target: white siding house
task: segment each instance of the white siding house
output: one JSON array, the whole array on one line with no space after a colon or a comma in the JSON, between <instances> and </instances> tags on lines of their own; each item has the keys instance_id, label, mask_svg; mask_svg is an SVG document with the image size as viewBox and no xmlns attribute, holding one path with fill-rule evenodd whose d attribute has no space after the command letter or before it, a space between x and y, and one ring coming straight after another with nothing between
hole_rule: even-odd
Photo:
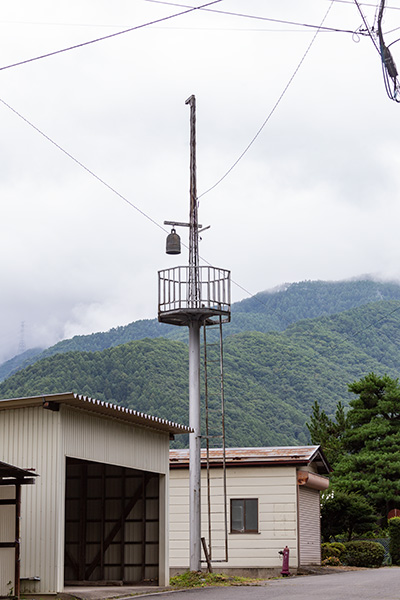
<instances>
[{"instance_id":1,"label":"white siding house","mask_svg":"<svg viewBox=\"0 0 400 600\"><path fill-rule=\"evenodd\" d=\"M290 569L295 572L300 566L320 563L320 522L319 499L320 490L328 487L328 479L324 476L329 473L330 468L319 446L302 447L250 448L226 449L227 515L227 553L226 557L222 449L211 449L209 463L211 529L209 528L206 456L202 450L202 533L211 552L212 566L217 571L263 577L280 571L282 567L282 557L278 552L288 545L290 552ZM189 563L188 450L170 450L170 559L171 575L187 570Z\"/></svg>"},{"instance_id":2,"label":"white siding house","mask_svg":"<svg viewBox=\"0 0 400 600\"><path fill-rule=\"evenodd\" d=\"M38 475L35 486L23 486L22 502L21 593L52 594L61 592L68 583L116 581L126 583L151 580L165 586L169 579L168 544L168 453L170 435L188 432L186 427L119 406L70 393L0 401L0 459L22 468L33 469Z\"/></svg>"}]
</instances>

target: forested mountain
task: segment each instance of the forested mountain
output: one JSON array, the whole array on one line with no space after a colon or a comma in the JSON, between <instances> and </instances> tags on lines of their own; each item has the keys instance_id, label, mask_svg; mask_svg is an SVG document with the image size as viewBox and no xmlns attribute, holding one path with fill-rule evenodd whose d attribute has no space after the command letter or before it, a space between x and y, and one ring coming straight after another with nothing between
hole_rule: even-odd
<instances>
[{"instance_id":1,"label":"forested mountain","mask_svg":"<svg viewBox=\"0 0 400 600\"><path fill-rule=\"evenodd\" d=\"M17 355L1 364L0 365L0 381L2 381L11 374L23 368L23 365L27 366L28 364L32 364L37 356L43 352L43 349L39 348L34 348L25 351L22 353Z\"/></svg>"},{"instance_id":2,"label":"forested mountain","mask_svg":"<svg viewBox=\"0 0 400 600\"><path fill-rule=\"evenodd\" d=\"M315 399L328 414L333 414L338 400L348 401L347 384L372 371L398 377L400 361L400 300L386 301L382 300L336 314L292 323L284 331L244 332L226 336L224 345L227 445L244 446L302 444L309 440L306 424ZM188 423L188 351L185 342L163 339L143 339L100 351L92 352L71 351L46 358L15 374L0 385L0 398L71 391L123 404L139 410L184 423ZM211 409L213 421L218 422L218 394L216 389L211 389ZM185 445L187 441L178 437L176 444Z\"/></svg>"},{"instance_id":3,"label":"forested mountain","mask_svg":"<svg viewBox=\"0 0 400 600\"><path fill-rule=\"evenodd\" d=\"M291 324L303 319L311 319L325 315L331 315L379 300L400 300L400 285L395 283L386 283L365 279L363 280L332 282L314 281L286 284L274 290L262 292L253 297L232 305L232 321L224 327L224 335L228 336L247 331L271 332L284 330ZM73 351L85 351L94 352L114 347L132 341L147 338L162 338L187 341L187 329L160 323L156 319L136 321L127 325L114 328L107 332L101 332L83 336L78 336L62 341L43 351L28 351L24 355L17 356L0 366L0 381L19 370L37 361L55 354Z\"/></svg>"},{"instance_id":4,"label":"forested mountain","mask_svg":"<svg viewBox=\"0 0 400 600\"><path fill-rule=\"evenodd\" d=\"M276 290L261 292L252 297L237 303L231 308L234 313L249 313L262 314L269 317L274 325L273 329L282 330L292 323L307 318L311 318L338 313L379 300L400 300L400 285L396 283L386 283L375 281L371 279L331 282L321 281L305 281L282 286Z\"/></svg>"}]
</instances>

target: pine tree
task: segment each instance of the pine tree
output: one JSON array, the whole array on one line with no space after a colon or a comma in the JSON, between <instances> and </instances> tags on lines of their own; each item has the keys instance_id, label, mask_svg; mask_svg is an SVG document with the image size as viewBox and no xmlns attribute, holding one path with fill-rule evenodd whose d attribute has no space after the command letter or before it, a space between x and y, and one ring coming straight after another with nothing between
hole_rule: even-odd
<instances>
[{"instance_id":1,"label":"pine tree","mask_svg":"<svg viewBox=\"0 0 400 600\"><path fill-rule=\"evenodd\" d=\"M400 385L398 379L392 379L386 375L380 377L371 372L370 374L349 386L349 390L358 396L350 402L350 409L347 415L347 428L342 441L346 453L336 466L333 478L335 489L362 494L385 519L389 510L393 508L400 508Z\"/></svg>"},{"instance_id":2,"label":"pine tree","mask_svg":"<svg viewBox=\"0 0 400 600\"><path fill-rule=\"evenodd\" d=\"M336 408L335 419L328 417L324 410L321 409L317 401L315 401L312 408L312 414L310 420L307 424L310 434L312 442L321 446L331 466L334 466L343 455L344 450L343 445L343 437L347 428L347 419L343 404L339 401Z\"/></svg>"},{"instance_id":3,"label":"pine tree","mask_svg":"<svg viewBox=\"0 0 400 600\"><path fill-rule=\"evenodd\" d=\"M348 541L352 539L353 534L360 534L372 530L376 524L376 518L374 511L365 498L357 494L349 494L339 491L330 491L322 497L321 510L321 532L324 542L328 542L337 535L345 533Z\"/></svg>"}]
</instances>

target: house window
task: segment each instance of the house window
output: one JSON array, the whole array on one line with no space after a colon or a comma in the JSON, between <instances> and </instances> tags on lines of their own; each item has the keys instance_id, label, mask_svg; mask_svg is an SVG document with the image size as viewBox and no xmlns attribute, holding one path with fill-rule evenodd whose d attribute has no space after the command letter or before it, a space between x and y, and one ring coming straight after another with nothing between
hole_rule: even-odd
<instances>
[{"instance_id":1,"label":"house window","mask_svg":"<svg viewBox=\"0 0 400 600\"><path fill-rule=\"evenodd\" d=\"M258 533L258 499L231 499L230 503L231 513L231 533Z\"/></svg>"}]
</instances>

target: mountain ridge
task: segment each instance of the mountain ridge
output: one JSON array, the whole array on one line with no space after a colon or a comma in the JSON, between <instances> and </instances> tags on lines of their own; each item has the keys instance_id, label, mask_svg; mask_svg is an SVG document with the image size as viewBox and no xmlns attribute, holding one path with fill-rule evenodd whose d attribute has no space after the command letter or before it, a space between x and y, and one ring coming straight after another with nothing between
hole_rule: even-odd
<instances>
[{"instance_id":1,"label":"mountain ridge","mask_svg":"<svg viewBox=\"0 0 400 600\"><path fill-rule=\"evenodd\" d=\"M393 282L383 282L368 278L339 281L307 281L282 284L271 290L266 290L232 305L232 321L224 327L224 335L228 336L243 331L282 331L295 321L333 314L375 301L387 299L400 300L400 284ZM98 332L87 335L81 335L61 341L42 351L30 350L3 363L0 367L0 382L19 370L49 356L70 351L98 351L132 341L147 338L163 338L187 341L187 329L161 323L156 319L136 320L128 325L113 328L106 332Z\"/></svg>"}]
</instances>

